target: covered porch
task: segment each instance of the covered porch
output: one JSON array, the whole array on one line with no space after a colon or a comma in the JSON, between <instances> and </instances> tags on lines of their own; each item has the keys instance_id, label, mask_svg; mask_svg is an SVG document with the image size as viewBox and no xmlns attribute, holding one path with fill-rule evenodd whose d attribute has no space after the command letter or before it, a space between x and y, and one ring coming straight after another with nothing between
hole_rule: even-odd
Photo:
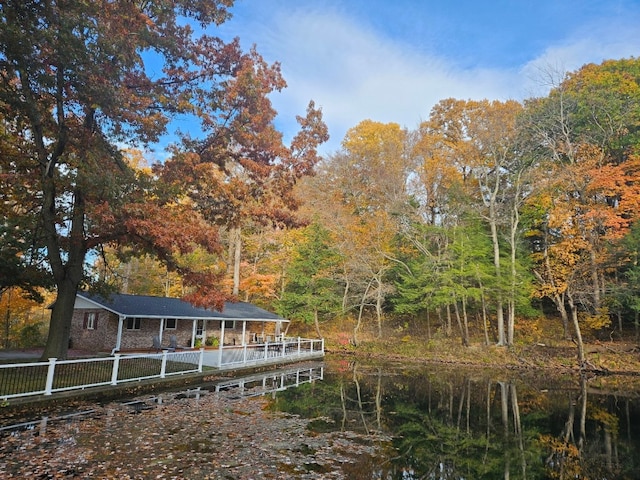
<instances>
[{"instance_id":1,"label":"covered porch","mask_svg":"<svg viewBox=\"0 0 640 480\"><path fill-rule=\"evenodd\" d=\"M76 300L77 322L77 342L90 335L102 340L102 345L110 350L112 355L150 354L160 357L167 354L197 352L198 362L205 366L223 369L294 362L298 360L316 359L324 356L324 341L320 339L310 339L286 336L289 320L248 302L225 302L222 311L199 308L176 298L112 294L107 297L81 293Z\"/></svg>"}]
</instances>

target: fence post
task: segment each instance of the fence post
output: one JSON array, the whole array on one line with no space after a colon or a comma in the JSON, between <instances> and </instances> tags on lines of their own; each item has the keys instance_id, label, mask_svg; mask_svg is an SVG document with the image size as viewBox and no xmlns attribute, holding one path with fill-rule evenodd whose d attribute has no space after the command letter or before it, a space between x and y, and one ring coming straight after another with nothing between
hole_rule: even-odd
<instances>
[{"instance_id":1,"label":"fence post","mask_svg":"<svg viewBox=\"0 0 640 480\"><path fill-rule=\"evenodd\" d=\"M162 357L161 369L160 374L160 378L165 378L166 365L167 359L167 350L163 350Z\"/></svg>"},{"instance_id":2,"label":"fence post","mask_svg":"<svg viewBox=\"0 0 640 480\"><path fill-rule=\"evenodd\" d=\"M300 356L301 352L301 339L302 338L298 337L298 356Z\"/></svg>"},{"instance_id":3,"label":"fence post","mask_svg":"<svg viewBox=\"0 0 640 480\"><path fill-rule=\"evenodd\" d=\"M309 339L310 347L310 354L313 354L314 345L315 341L315 339Z\"/></svg>"},{"instance_id":4,"label":"fence post","mask_svg":"<svg viewBox=\"0 0 640 480\"><path fill-rule=\"evenodd\" d=\"M245 345L243 347L243 364L246 364L247 362L247 346L245 342Z\"/></svg>"},{"instance_id":5,"label":"fence post","mask_svg":"<svg viewBox=\"0 0 640 480\"><path fill-rule=\"evenodd\" d=\"M120 358L121 354L117 353L119 354L115 354L113 365L111 383L111 385L117 385L117 383L119 367Z\"/></svg>"},{"instance_id":6,"label":"fence post","mask_svg":"<svg viewBox=\"0 0 640 480\"><path fill-rule=\"evenodd\" d=\"M267 360L268 356L268 344L265 340L264 351L264 360Z\"/></svg>"},{"instance_id":7,"label":"fence post","mask_svg":"<svg viewBox=\"0 0 640 480\"><path fill-rule=\"evenodd\" d=\"M282 346L282 357L285 357L286 355L286 341L284 336L283 335Z\"/></svg>"},{"instance_id":8,"label":"fence post","mask_svg":"<svg viewBox=\"0 0 640 480\"><path fill-rule=\"evenodd\" d=\"M321 353L324 354L324 343L325 341L323 337L321 340Z\"/></svg>"},{"instance_id":9,"label":"fence post","mask_svg":"<svg viewBox=\"0 0 640 480\"><path fill-rule=\"evenodd\" d=\"M53 382L56 362L57 358L53 357L54 358L49 358L49 362L46 382L44 395L51 395L52 393Z\"/></svg>"},{"instance_id":10,"label":"fence post","mask_svg":"<svg viewBox=\"0 0 640 480\"><path fill-rule=\"evenodd\" d=\"M198 366L198 372L201 373L203 368L203 364L204 350L205 350L203 347L199 349L200 351L199 361Z\"/></svg>"}]
</instances>

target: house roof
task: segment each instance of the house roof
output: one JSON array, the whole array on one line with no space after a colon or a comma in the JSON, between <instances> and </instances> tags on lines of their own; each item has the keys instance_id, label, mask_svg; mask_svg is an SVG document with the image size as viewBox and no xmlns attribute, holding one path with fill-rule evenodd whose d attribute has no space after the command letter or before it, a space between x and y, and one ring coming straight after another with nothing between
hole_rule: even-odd
<instances>
[{"instance_id":1,"label":"house roof","mask_svg":"<svg viewBox=\"0 0 640 480\"><path fill-rule=\"evenodd\" d=\"M222 312L216 310L200 308L178 298L120 294L99 295L82 292L77 295L76 308L91 308L96 306L110 311L118 315L130 318L159 318L226 320L281 322L289 322L283 317L246 302L225 302ZM84 307L80 305L79 298L90 304Z\"/></svg>"}]
</instances>

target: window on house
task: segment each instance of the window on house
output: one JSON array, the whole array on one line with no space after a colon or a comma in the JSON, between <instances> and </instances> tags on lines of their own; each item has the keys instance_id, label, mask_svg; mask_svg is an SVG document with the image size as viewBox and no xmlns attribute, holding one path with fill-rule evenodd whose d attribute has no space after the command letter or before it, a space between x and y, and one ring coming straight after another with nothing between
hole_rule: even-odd
<instances>
[{"instance_id":1,"label":"window on house","mask_svg":"<svg viewBox=\"0 0 640 480\"><path fill-rule=\"evenodd\" d=\"M234 329L235 327L235 321L227 320L225 321L224 322L224 328L227 329Z\"/></svg>"},{"instance_id":2,"label":"window on house","mask_svg":"<svg viewBox=\"0 0 640 480\"><path fill-rule=\"evenodd\" d=\"M165 329L172 330L178 329L177 328L177 319L173 318L167 318L169 319L165 319Z\"/></svg>"},{"instance_id":3,"label":"window on house","mask_svg":"<svg viewBox=\"0 0 640 480\"><path fill-rule=\"evenodd\" d=\"M139 318L127 318L127 330L139 330L141 327L141 319Z\"/></svg>"},{"instance_id":4,"label":"window on house","mask_svg":"<svg viewBox=\"0 0 640 480\"><path fill-rule=\"evenodd\" d=\"M93 330L97 328L97 313L95 312L87 312L84 316L83 328L89 330Z\"/></svg>"}]
</instances>

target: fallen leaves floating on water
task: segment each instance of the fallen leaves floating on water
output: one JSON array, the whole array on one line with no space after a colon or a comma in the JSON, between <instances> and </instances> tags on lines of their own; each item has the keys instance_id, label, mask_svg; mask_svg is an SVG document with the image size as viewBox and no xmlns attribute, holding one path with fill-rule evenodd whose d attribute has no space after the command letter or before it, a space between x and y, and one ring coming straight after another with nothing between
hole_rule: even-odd
<instances>
[{"instance_id":1,"label":"fallen leaves floating on water","mask_svg":"<svg viewBox=\"0 0 640 480\"><path fill-rule=\"evenodd\" d=\"M95 408L86 416L78 415L64 420L42 421L29 427L6 433L0 445L0 478L61 479L235 479L279 479L283 478L326 479L357 478L358 463L370 462L390 439L370 434L366 436L348 432L315 433L308 429L309 420L288 414L270 412L264 408L267 401L264 397L240 398L232 392L216 392L185 399L182 394L166 400L160 397Z\"/></svg>"}]
</instances>

